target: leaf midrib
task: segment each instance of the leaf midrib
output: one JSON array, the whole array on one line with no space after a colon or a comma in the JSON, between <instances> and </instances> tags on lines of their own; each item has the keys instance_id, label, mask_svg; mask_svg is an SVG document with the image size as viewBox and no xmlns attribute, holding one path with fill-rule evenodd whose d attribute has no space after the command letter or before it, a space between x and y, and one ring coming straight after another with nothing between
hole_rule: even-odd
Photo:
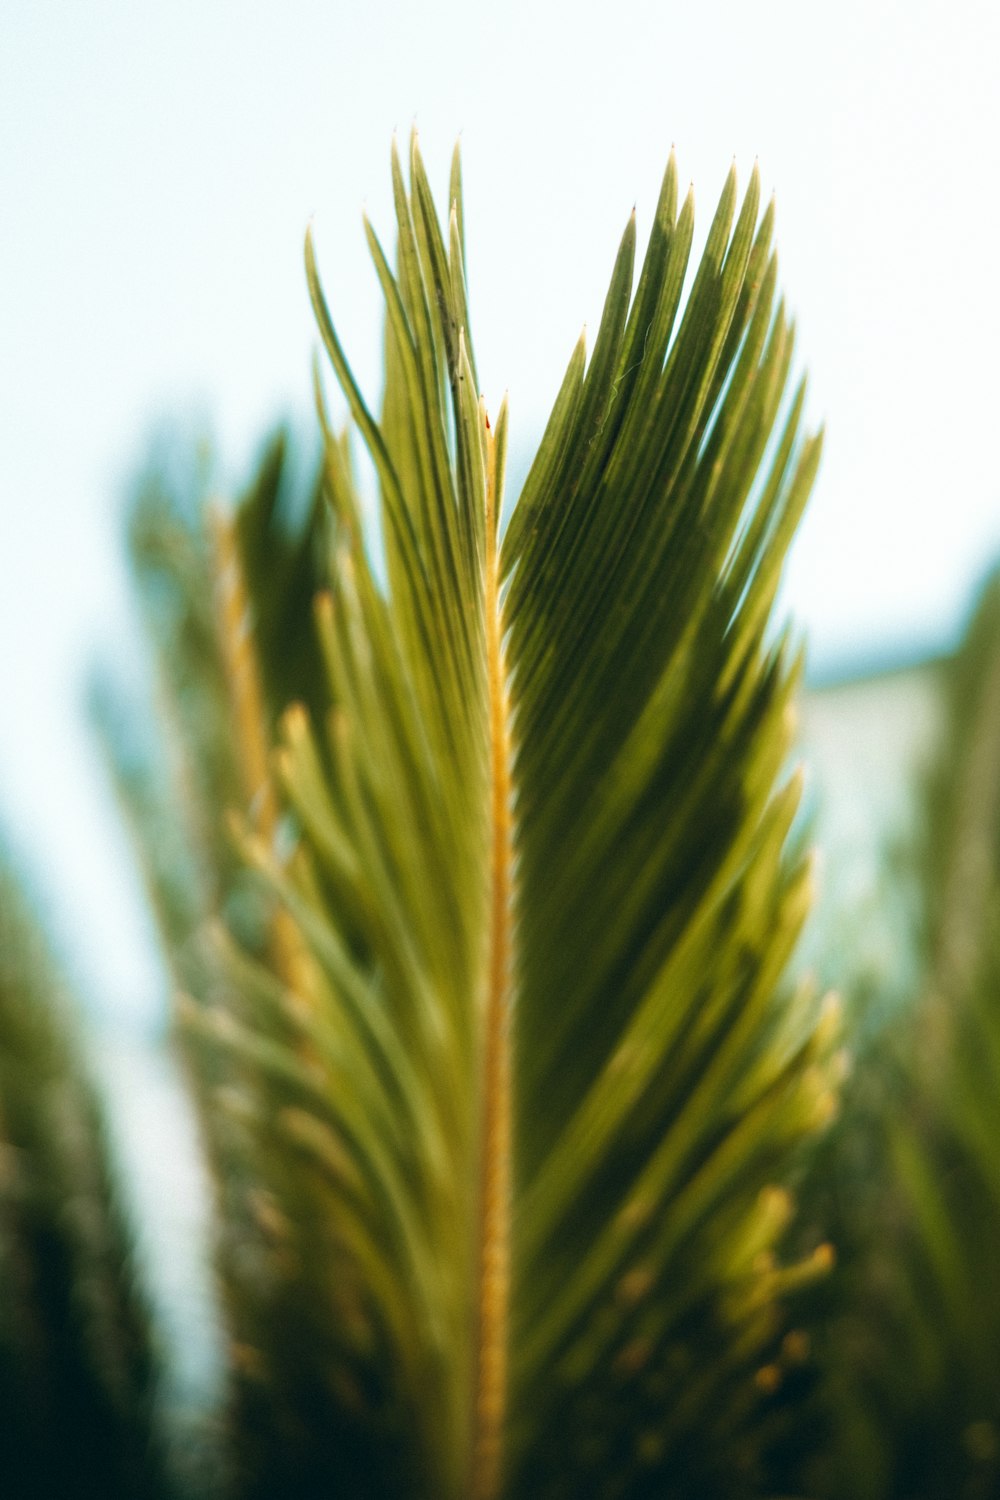
<instances>
[{"instance_id":1,"label":"leaf midrib","mask_svg":"<svg viewBox=\"0 0 1000 1500\"><path fill-rule=\"evenodd\" d=\"M484 574L490 762L490 842L489 937L482 1074L483 1090L479 1215L476 1278L473 1409L469 1492L470 1500L494 1500L500 1490L507 1379L507 1336L509 1293L511 1099L510 1001L512 881L511 761L510 715L499 586L497 445L484 412L487 470Z\"/></svg>"}]
</instances>

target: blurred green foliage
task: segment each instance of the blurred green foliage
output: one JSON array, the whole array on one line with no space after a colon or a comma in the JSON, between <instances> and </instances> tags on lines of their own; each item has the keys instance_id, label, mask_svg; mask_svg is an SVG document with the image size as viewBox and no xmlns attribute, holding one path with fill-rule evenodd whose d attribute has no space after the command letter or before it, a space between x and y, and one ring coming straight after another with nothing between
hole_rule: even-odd
<instances>
[{"instance_id":1,"label":"blurred green foliage","mask_svg":"<svg viewBox=\"0 0 1000 1500\"><path fill-rule=\"evenodd\" d=\"M63 981L5 846L0 846L0 1493L22 1500L77 1496L84 1500L151 1500L164 1494L161 1448L154 1422L155 1345L103 1120Z\"/></svg>"}]
</instances>

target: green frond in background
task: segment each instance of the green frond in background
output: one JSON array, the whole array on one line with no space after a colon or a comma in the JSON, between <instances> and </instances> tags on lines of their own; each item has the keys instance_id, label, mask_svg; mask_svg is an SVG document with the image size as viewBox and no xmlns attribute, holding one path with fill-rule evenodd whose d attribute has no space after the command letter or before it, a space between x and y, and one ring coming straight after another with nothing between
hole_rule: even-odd
<instances>
[{"instance_id":1,"label":"green frond in background","mask_svg":"<svg viewBox=\"0 0 1000 1500\"><path fill-rule=\"evenodd\" d=\"M793 348L755 173L742 206L729 176L686 305L680 304L693 238L693 199L678 208L675 164L668 166L645 259L633 290L636 226L627 225L592 355L575 348L533 467L501 536L507 410L489 420L479 392L469 331L458 158L446 224L439 222L415 139L408 182L394 150L395 255L365 226L387 307L385 390L376 416L356 385L327 309L310 243L307 269L323 343L377 477L385 564L377 568L350 462L350 439L325 417L325 485L333 520L315 616L324 676L301 685L265 596L281 583L237 543L220 569L247 604L253 647L242 668L224 660L233 632L216 614L207 651L227 680L211 696L235 709L237 757L248 757L247 706L259 691L253 741L267 750L271 709L289 698L271 758L278 796L254 775L220 777L204 808L241 808L239 845L274 900L257 944L215 922L210 983L183 1007L220 1174L225 1175L222 1276L233 1344L241 1494L466 1497L757 1494L784 1378L807 1344L789 1323L785 1296L829 1267L830 1250L818 1242L792 1265L781 1260L802 1146L829 1117L836 1020L782 978L809 900L809 868L785 851L799 786L788 770L797 661L769 621L782 561L816 468L819 440L800 437L803 390L786 393Z\"/></svg>"},{"instance_id":2,"label":"green frond in background","mask_svg":"<svg viewBox=\"0 0 1000 1500\"><path fill-rule=\"evenodd\" d=\"M204 984L200 942L206 923L222 915L249 947L264 942L259 899L250 889L226 831L224 809L249 804L258 794L265 771L259 744L291 698L314 704L319 687L319 659L312 624L312 600L324 574L325 505L315 484L303 495L295 477L286 433L271 437L235 521L211 497L205 462L169 463L155 452L137 484L128 519L129 556L153 663L154 701L141 702L106 669L95 676L91 691L91 711L135 844L148 895L175 980L182 990L196 990Z\"/></svg>"},{"instance_id":3,"label":"green frond in background","mask_svg":"<svg viewBox=\"0 0 1000 1500\"><path fill-rule=\"evenodd\" d=\"M91 1500L151 1500L165 1493L161 1451L153 1420L155 1359L148 1313L137 1287L131 1242L119 1199L103 1121L85 1070L62 982L26 896L15 879L6 849L0 846L0 1493L14 1500Z\"/></svg>"},{"instance_id":4,"label":"green frond in background","mask_svg":"<svg viewBox=\"0 0 1000 1500\"><path fill-rule=\"evenodd\" d=\"M827 1435L808 1469L816 1493L887 1500L980 1500L1000 1490L1000 1292L997 1251L1000 1240L1000 768L1000 582L995 575L984 590L960 651L940 673L943 731L921 793L919 830L893 874L907 880L914 900L921 989L858 1059L829 1162L821 1157L814 1175L844 1262L844 1273L832 1287L832 1321L825 1337Z\"/></svg>"},{"instance_id":5,"label":"green frond in background","mask_svg":"<svg viewBox=\"0 0 1000 1500\"><path fill-rule=\"evenodd\" d=\"M155 703L143 705L105 670L92 685L91 710L133 840L169 973L179 994L225 1010L244 1024L266 1025L255 993L224 973L220 957L236 939L244 952L281 968L287 940L284 921L245 870L228 831L227 812L243 808L267 838L276 836L278 815L267 761L278 712L292 699L321 703L320 655L313 627L313 599L326 574L327 506L313 474L303 487L287 435L278 432L269 442L234 515L213 500L202 466L169 464L156 452L138 484L129 516L129 555L156 675ZM236 1067L190 1025L180 1035L214 1184L219 1228L215 1256L230 1338L228 1449L275 1494L295 1468L303 1410L332 1430L327 1395L318 1396L311 1368L326 1352L311 1336L309 1298L272 1242L275 1218L267 1180L272 1148L258 1116L248 1116L244 1101L252 1080L243 1059ZM260 1348L264 1347L280 1392L261 1399ZM287 1200L291 1180L286 1161L272 1162ZM265 1098L254 1073L254 1098Z\"/></svg>"}]
</instances>

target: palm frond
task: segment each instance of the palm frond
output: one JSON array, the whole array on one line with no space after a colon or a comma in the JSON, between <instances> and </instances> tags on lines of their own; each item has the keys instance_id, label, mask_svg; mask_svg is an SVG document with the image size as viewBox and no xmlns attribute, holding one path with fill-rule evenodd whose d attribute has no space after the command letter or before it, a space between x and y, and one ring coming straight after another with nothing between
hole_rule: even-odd
<instances>
[{"instance_id":1,"label":"palm frond","mask_svg":"<svg viewBox=\"0 0 1000 1500\"><path fill-rule=\"evenodd\" d=\"M130 559L156 677L156 702L143 706L107 669L94 679L91 712L130 831L175 992L194 1019L179 1030L215 1188L218 1233L214 1249L231 1354L224 1398L231 1463L259 1475L267 1494L294 1472L302 1410L329 1408L329 1395L314 1396L307 1298L297 1296L269 1174L280 1183L286 1204L291 1188L287 1162L275 1162L260 1111L260 1069L242 1056L235 1062L205 1037L208 1011L269 1030L286 1042L289 1031L259 997L261 983L232 982L221 956L237 940L240 952L286 977L295 954L287 919L248 877L227 829L227 810L243 808L261 837L276 838L279 814L268 769L275 719L292 696L313 704L321 676L311 606L326 565L327 509L313 472L303 489L288 439L279 431L266 445L252 480L233 513L212 502L200 467L156 452L136 489L129 521Z\"/></svg>"},{"instance_id":2,"label":"palm frond","mask_svg":"<svg viewBox=\"0 0 1000 1500\"><path fill-rule=\"evenodd\" d=\"M453 166L449 224L439 224L415 137L406 176L394 148L395 258L365 226L387 307L385 392L377 416L364 400L336 334L309 241L306 268L323 343L379 482L386 583L374 566L344 437L322 410L334 538L328 587L316 602L328 711L287 710L273 765L298 835L290 857L251 814L241 844L295 924L295 963L259 965L223 944L237 1006L192 1009L192 1024L225 1055L269 1160L268 1189L309 1305L324 1407L298 1411L313 1434L313 1480L348 1482L353 1493L464 1496L751 1492L760 1479L762 1422L782 1379L783 1294L830 1263L826 1245L784 1268L776 1257L793 1207L787 1190L801 1142L830 1115L833 1020L781 978L809 900L809 869L784 853L799 787L787 774L797 657L769 622L781 562L817 467L819 439L800 437L803 389L785 397L794 339L776 290L771 209L760 215L756 172L741 208L730 174L684 311L680 302L693 236L693 200L677 211L676 169L671 161L634 295L635 221L626 228L591 360L578 345L507 532L501 536L507 407L490 423L477 392L464 283L460 170Z\"/></svg>"},{"instance_id":3,"label":"palm frond","mask_svg":"<svg viewBox=\"0 0 1000 1500\"><path fill-rule=\"evenodd\" d=\"M91 715L127 821L162 944L178 988L201 994L209 983L200 936L210 921L223 916L251 949L263 950L267 926L228 836L222 809L247 805L259 792L274 723L292 698L315 706L320 666L312 625L312 599L324 574L326 533L322 494L313 482L304 497L295 486L288 436L280 431L271 436L235 519L211 500L204 461L183 463L156 450L137 481L128 520L129 561L153 662L154 701L144 703L107 667L94 674L90 696Z\"/></svg>"},{"instance_id":4,"label":"palm frond","mask_svg":"<svg viewBox=\"0 0 1000 1500\"><path fill-rule=\"evenodd\" d=\"M945 1496L994 1494L1000 1477L1000 1381L996 1358L1000 1321L995 1248L1000 1230L1000 1186L996 1147L1000 1134L1000 737L1000 589L995 576L984 591L957 657L939 667L943 733L920 795L920 827L894 872L915 899L920 992L890 1019L859 1059L825 1169L835 1231L845 1247L846 1268L828 1310L826 1404L831 1433L808 1470L813 1489L823 1495L852 1493L864 1500L944 1500Z\"/></svg>"},{"instance_id":5,"label":"palm frond","mask_svg":"<svg viewBox=\"0 0 1000 1500\"><path fill-rule=\"evenodd\" d=\"M156 1360L150 1315L140 1289L104 1122L88 1077L61 978L7 851L0 848L0 1412L0 1492L26 1500L73 1494L152 1500L167 1493L162 1451L154 1422Z\"/></svg>"}]
</instances>

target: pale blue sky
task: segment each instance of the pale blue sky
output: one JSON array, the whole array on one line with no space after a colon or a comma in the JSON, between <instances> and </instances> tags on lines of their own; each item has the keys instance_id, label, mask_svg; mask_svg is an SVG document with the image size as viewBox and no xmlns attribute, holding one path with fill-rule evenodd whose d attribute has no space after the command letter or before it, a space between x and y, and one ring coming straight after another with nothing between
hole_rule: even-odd
<instances>
[{"instance_id":1,"label":"pale blue sky","mask_svg":"<svg viewBox=\"0 0 1000 1500\"><path fill-rule=\"evenodd\" d=\"M302 230L314 214L328 295L359 374L373 393L378 379L378 302L360 231L361 205L388 227L388 138L416 118L429 167L442 188L454 136L463 137L474 332L489 404L510 388L514 447L534 441L582 321L596 322L619 233L634 202L645 230L670 144L696 187L702 233L732 156L745 183L755 156L776 196L783 287L798 317L800 361L812 374L812 419L829 423L825 464L791 564L786 600L812 638L816 659L948 638L972 583L1000 545L1000 477L993 459L999 328L1000 10L994 3L688 4L429 4L231 3L227 0L0 0L0 706L0 812L35 849L48 886L68 917L67 944L87 984L111 1006L149 1003L141 919L82 720L80 680L96 646L126 629L118 530L124 481L156 420L197 410L210 415L232 474L244 473L261 431L280 412L306 413L312 330L301 270Z\"/></svg>"}]
</instances>

